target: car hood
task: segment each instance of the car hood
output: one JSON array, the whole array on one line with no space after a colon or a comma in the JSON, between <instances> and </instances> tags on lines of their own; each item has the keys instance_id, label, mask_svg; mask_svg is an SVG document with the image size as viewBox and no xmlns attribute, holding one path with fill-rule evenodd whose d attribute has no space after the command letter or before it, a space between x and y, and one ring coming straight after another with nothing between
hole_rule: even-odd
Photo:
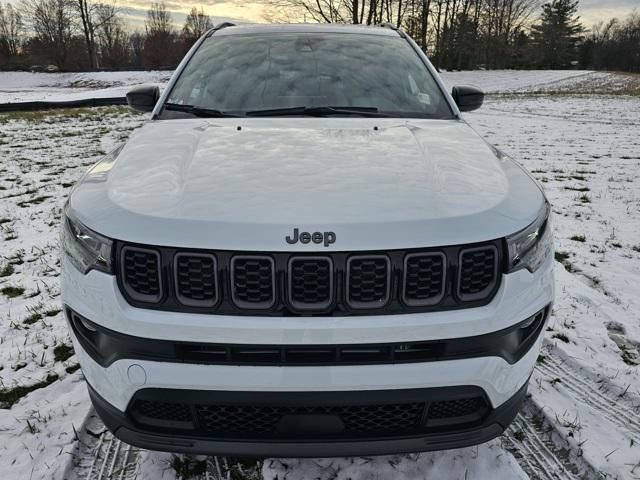
<instances>
[{"instance_id":1,"label":"car hood","mask_svg":"<svg viewBox=\"0 0 640 480\"><path fill-rule=\"evenodd\" d=\"M477 242L503 237L531 224L545 200L536 183L515 163L484 142L465 122L457 120L416 120L344 118L303 118L205 119L151 121L136 132L118 153L106 157L88 172L72 194L71 207L83 223L108 237L146 244L240 250L305 251L310 250L366 250L423 247ZM285 242L294 229L311 232L335 232L336 242L328 246Z\"/></svg>"}]
</instances>

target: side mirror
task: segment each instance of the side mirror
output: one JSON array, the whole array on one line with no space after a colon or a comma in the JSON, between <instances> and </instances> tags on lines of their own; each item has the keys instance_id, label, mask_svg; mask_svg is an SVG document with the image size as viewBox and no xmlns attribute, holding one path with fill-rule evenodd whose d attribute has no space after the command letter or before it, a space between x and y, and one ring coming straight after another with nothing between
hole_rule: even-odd
<instances>
[{"instance_id":1,"label":"side mirror","mask_svg":"<svg viewBox=\"0 0 640 480\"><path fill-rule=\"evenodd\" d=\"M452 89L452 96L460 111L463 112L475 110L482 106L484 98L484 92L478 88L471 86L454 86Z\"/></svg>"},{"instance_id":2,"label":"side mirror","mask_svg":"<svg viewBox=\"0 0 640 480\"><path fill-rule=\"evenodd\" d=\"M147 112L152 111L160 96L160 90L158 86L152 86L142 85L144 86L137 87L129 91L126 95L127 102L130 107L136 110Z\"/></svg>"}]
</instances>

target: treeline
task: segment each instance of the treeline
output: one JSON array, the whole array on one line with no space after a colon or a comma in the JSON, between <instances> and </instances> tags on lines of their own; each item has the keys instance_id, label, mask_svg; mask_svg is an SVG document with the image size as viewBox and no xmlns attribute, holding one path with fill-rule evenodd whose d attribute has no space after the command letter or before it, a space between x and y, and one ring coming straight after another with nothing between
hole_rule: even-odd
<instances>
[{"instance_id":1,"label":"treeline","mask_svg":"<svg viewBox=\"0 0 640 480\"><path fill-rule=\"evenodd\" d=\"M428 54L435 65L442 69L509 68L614 68L619 70L640 71L640 16L633 12L625 21L613 20L606 24L598 24L589 32L577 14L579 0L551 0L544 4L539 0L268 0L270 7L269 21L290 21L301 18L311 21L360 24L374 24L389 23L408 32Z\"/></svg>"},{"instance_id":2,"label":"treeline","mask_svg":"<svg viewBox=\"0 0 640 480\"><path fill-rule=\"evenodd\" d=\"M376 24L389 23L408 32L429 55L435 65L441 69L512 68L577 68L610 69L640 72L640 15L635 11L625 19L602 22L587 30L578 15L578 0L552 0L544 3L540 0L264 0L267 7L266 19L273 21L309 21L360 24ZM212 22L202 9L192 8L181 29L176 28L164 2L152 3L147 13L144 31L131 32L116 4L79 0L22 0L22 4L0 4L0 69L30 68L34 65L52 65L62 70L146 68L173 68L199 36L212 26Z\"/></svg>"},{"instance_id":3,"label":"treeline","mask_svg":"<svg viewBox=\"0 0 640 480\"><path fill-rule=\"evenodd\" d=\"M174 68L195 41L212 26L212 20L202 9L192 8L180 30L176 28L165 3L152 3L146 17L144 32L132 32L125 22L122 12L112 3L95 3L88 0L25 0L19 4L0 4L0 69L29 69L34 66L53 67L62 70L114 69L139 68L151 69L162 68Z\"/></svg>"}]
</instances>

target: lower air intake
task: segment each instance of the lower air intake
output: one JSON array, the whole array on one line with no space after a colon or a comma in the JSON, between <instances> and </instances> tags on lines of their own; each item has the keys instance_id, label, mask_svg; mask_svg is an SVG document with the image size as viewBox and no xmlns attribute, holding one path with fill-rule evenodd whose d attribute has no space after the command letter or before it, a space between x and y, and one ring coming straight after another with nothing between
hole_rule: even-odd
<instances>
[{"instance_id":1,"label":"lower air intake","mask_svg":"<svg viewBox=\"0 0 640 480\"><path fill-rule=\"evenodd\" d=\"M192 430L195 435L211 438L258 438L262 439L351 438L401 436L424 433L432 429L453 428L471 424L484 418L490 409L484 395L476 394L469 397L435 401L412 401L399 403L348 404L344 405L322 404L299 404L287 405L287 401L266 404L218 403L200 403L160 402L135 398L128 413L138 425L159 428Z\"/></svg>"}]
</instances>

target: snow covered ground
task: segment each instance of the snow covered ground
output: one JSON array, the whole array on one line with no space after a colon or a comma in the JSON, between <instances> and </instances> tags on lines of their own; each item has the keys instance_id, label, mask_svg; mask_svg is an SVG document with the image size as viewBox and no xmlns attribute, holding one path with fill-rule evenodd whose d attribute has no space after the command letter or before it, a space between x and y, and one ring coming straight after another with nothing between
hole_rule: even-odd
<instances>
[{"instance_id":1,"label":"snow covered ground","mask_svg":"<svg viewBox=\"0 0 640 480\"><path fill-rule=\"evenodd\" d=\"M0 103L10 103L42 100L53 101L76 100L88 98L123 97L131 87L143 84L165 85L172 72L168 71L141 71L135 72L40 73L24 72L0 72ZM553 92L568 93L613 93L640 92L640 75L574 70L524 71L481 71L443 72L441 76L449 86L464 84L476 85L488 93L549 93Z\"/></svg>"},{"instance_id":2,"label":"snow covered ground","mask_svg":"<svg viewBox=\"0 0 640 480\"><path fill-rule=\"evenodd\" d=\"M51 73L19 72L0 72L0 103L10 103L36 101L61 101L78 100L86 98L124 97L131 87L142 84L164 85L170 77L172 72L164 71L152 71L128 72Z\"/></svg>"},{"instance_id":3,"label":"snow covered ground","mask_svg":"<svg viewBox=\"0 0 640 480\"><path fill-rule=\"evenodd\" d=\"M640 75L609 72L603 72L572 70L525 70L519 71L506 70L502 71L478 71L442 72L441 75L448 86L467 84L478 86L487 93L495 94L518 93L522 94L545 93L638 93L640 89Z\"/></svg>"},{"instance_id":4,"label":"snow covered ground","mask_svg":"<svg viewBox=\"0 0 640 480\"><path fill-rule=\"evenodd\" d=\"M488 140L524 164L543 184L553 205L556 235L558 295L542 355L535 370L525 408L509 431L502 437L479 447L414 455L365 458L305 460L271 459L258 464L221 458L202 459L211 479L244 472L231 478L304 479L525 478L640 478L640 207L640 97L620 95L558 95L563 88L592 91L583 85L609 81L614 85L627 84L616 75L573 72L453 72L442 75L449 84L472 83L494 92L519 94L489 96L483 108L465 117ZM109 108L0 114L0 396L0 475L10 479L103 478L173 479L184 464L180 457L131 449L112 438L91 413L88 397L69 342L59 304L57 225L66 194L82 172L143 122L145 117L122 108ZM119 88L126 90L127 77L124 73ZM147 81L134 74L130 83ZM38 85L34 85L31 99L37 99ZM612 87L603 84L599 88L609 92ZM545 90L556 94L535 94Z\"/></svg>"}]
</instances>

